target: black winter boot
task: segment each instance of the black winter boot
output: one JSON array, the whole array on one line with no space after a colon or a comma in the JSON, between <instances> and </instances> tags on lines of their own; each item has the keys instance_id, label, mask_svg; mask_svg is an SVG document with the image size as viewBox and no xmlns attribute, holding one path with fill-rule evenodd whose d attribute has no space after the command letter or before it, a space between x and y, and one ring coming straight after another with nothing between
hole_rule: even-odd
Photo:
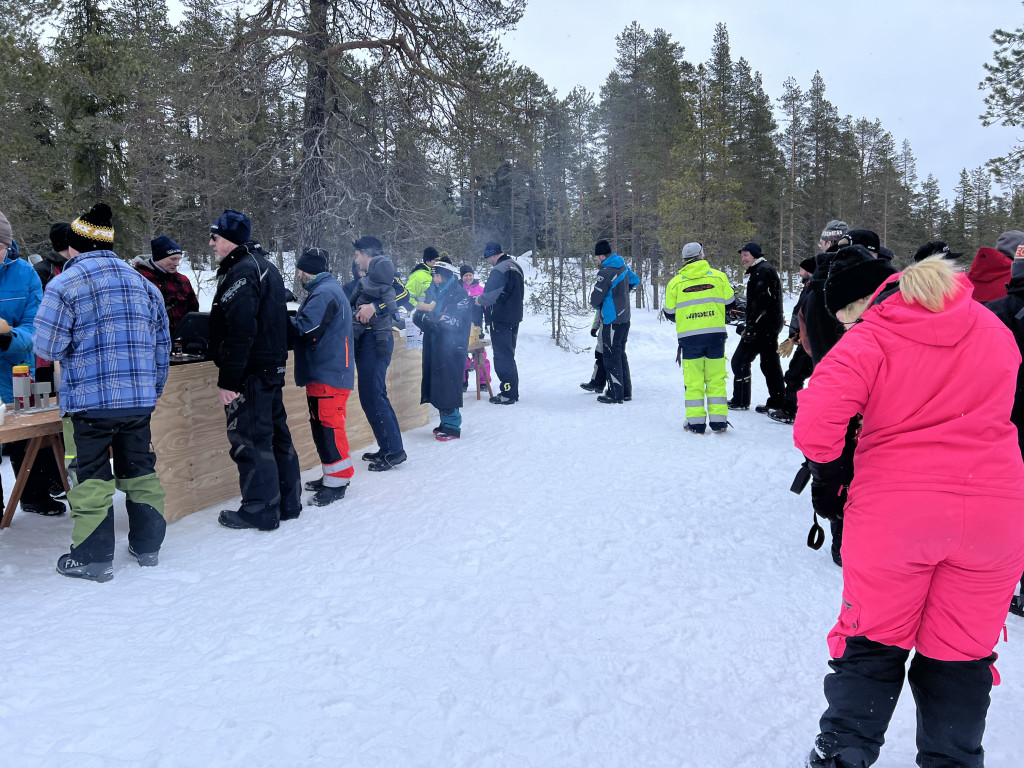
<instances>
[{"instance_id":1,"label":"black winter boot","mask_svg":"<svg viewBox=\"0 0 1024 768\"><path fill-rule=\"evenodd\" d=\"M347 485L337 486L326 486L324 485L311 497L308 503L312 506L326 506L331 504L344 498L347 489Z\"/></svg>"},{"instance_id":2,"label":"black winter boot","mask_svg":"<svg viewBox=\"0 0 1024 768\"><path fill-rule=\"evenodd\" d=\"M852 768L872 765L876 761L903 685L905 663L910 651L893 646L888 646L860 637L847 638L845 651L842 657L828 662L834 672L824 679L824 692L829 705L820 721L820 732L815 741L815 753L819 762L808 762L816 768Z\"/></svg>"},{"instance_id":3,"label":"black winter boot","mask_svg":"<svg viewBox=\"0 0 1024 768\"><path fill-rule=\"evenodd\" d=\"M1019 616L1024 617L1024 595L1014 595L1010 602L1009 609L1009 613Z\"/></svg>"},{"instance_id":4,"label":"black winter boot","mask_svg":"<svg viewBox=\"0 0 1024 768\"><path fill-rule=\"evenodd\" d=\"M952 765L961 768L982 768L984 761L982 743L993 678L991 667L996 658L995 653L984 659L972 661L939 661L916 652L911 663L907 678L917 706L917 765L923 768L945 768Z\"/></svg>"},{"instance_id":5,"label":"black winter boot","mask_svg":"<svg viewBox=\"0 0 1024 768\"><path fill-rule=\"evenodd\" d=\"M751 381L749 377L744 379L734 379L733 397L727 403L729 410L749 410L751 398Z\"/></svg>"}]
</instances>

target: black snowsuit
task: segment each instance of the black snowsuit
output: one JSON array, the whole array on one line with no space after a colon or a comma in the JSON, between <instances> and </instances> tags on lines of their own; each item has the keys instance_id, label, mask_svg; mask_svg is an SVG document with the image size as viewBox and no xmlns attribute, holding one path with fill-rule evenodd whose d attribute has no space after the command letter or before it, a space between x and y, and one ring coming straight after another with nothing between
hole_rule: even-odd
<instances>
[{"instance_id":1,"label":"black snowsuit","mask_svg":"<svg viewBox=\"0 0 1024 768\"><path fill-rule=\"evenodd\" d=\"M827 252L816 255L817 266L808 284L809 290L803 301L803 312L805 331L813 364L816 365L838 341L842 328L841 324L828 312L824 298L824 287L835 252Z\"/></svg>"},{"instance_id":2,"label":"black snowsuit","mask_svg":"<svg viewBox=\"0 0 1024 768\"><path fill-rule=\"evenodd\" d=\"M277 269L256 246L243 245L237 247L222 260L217 271L218 284L210 314L210 339L213 359L219 370L217 387L241 394L225 408L230 454L239 471L242 499L239 515L243 520L264 530L276 528L281 517L295 517L299 514L301 488L298 458L288 429L282 396L287 358L288 321L284 283Z\"/></svg>"},{"instance_id":3,"label":"black snowsuit","mask_svg":"<svg viewBox=\"0 0 1024 768\"><path fill-rule=\"evenodd\" d=\"M791 416L795 415L797 407L797 394L803 387L813 370L813 363L811 358L804 349L802 344L797 343L794 348L793 354L784 376L784 384L783 409ZM790 337L799 336L800 332L799 314L804 307L807 296L810 292L808 279L804 284L797 302L793 310L789 327Z\"/></svg>"},{"instance_id":4,"label":"black snowsuit","mask_svg":"<svg viewBox=\"0 0 1024 768\"><path fill-rule=\"evenodd\" d=\"M520 266L505 253L496 262L486 282L483 294L476 298L482 306L490 308L490 316L494 371L501 381L501 395L513 401L519 401L519 377L515 357L519 325L523 318L524 302L524 277Z\"/></svg>"},{"instance_id":5,"label":"black snowsuit","mask_svg":"<svg viewBox=\"0 0 1024 768\"><path fill-rule=\"evenodd\" d=\"M1024 356L1024 274L1017 275L1013 273L1007 287L1007 296L984 304L993 311L1012 332L1019 348ZM1022 454L1024 457L1024 364L1018 370L1015 398L1010 416L1011 420L1018 430L1018 439ZM1024 577L1021 579L1021 595L1024 595Z\"/></svg>"},{"instance_id":6,"label":"black snowsuit","mask_svg":"<svg viewBox=\"0 0 1024 768\"><path fill-rule=\"evenodd\" d=\"M778 344L778 335L784 323L781 292L781 281L775 268L762 258L746 270L748 278L746 290L746 317L741 341L732 357L732 370L734 377L733 406L749 407L751 399L751 366L754 359L760 355L760 368L765 377L769 392L767 406L771 409L783 407L784 382L780 359L777 352Z\"/></svg>"}]
</instances>

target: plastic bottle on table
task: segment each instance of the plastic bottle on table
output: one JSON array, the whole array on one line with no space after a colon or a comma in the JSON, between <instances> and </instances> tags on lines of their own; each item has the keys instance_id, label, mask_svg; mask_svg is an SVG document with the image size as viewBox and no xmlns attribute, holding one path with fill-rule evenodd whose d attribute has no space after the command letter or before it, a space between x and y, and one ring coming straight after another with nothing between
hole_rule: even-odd
<instances>
[{"instance_id":1,"label":"plastic bottle on table","mask_svg":"<svg viewBox=\"0 0 1024 768\"><path fill-rule=\"evenodd\" d=\"M31 389L32 379L29 365L17 365L12 368L13 377L14 403L16 409L25 409L32 405ZM23 391L24 395L19 395L19 389ZM26 383L21 384L22 381Z\"/></svg>"}]
</instances>

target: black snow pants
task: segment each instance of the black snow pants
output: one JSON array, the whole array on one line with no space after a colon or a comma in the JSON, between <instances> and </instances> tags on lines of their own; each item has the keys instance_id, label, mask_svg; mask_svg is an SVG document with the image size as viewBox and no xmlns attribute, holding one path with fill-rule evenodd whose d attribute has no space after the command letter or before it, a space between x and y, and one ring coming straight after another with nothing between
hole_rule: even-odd
<instances>
[{"instance_id":1,"label":"black snow pants","mask_svg":"<svg viewBox=\"0 0 1024 768\"><path fill-rule=\"evenodd\" d=\"M843 656L828 662L834 672L825 678L824 689L828 706L820 721L820 730L809 764L814 768L866 768L876 761L903 685L908 650L871 641L863 637L848 638ZM973 661L940 661L915 653L907 676L917 707L917 765L923 768L982 768L984 761L982 741L993 679L991 667L996 655Z\"/></svg>"},{"instance_id":2,"label":"black snow pants","mask_svg":"<svg viewBox=\"0 0 1024 768\"><path fill-rule=\"evenodd\" d=\"M300 497L301 491L299 462L287 424L282 395L284 372L278 373L255 373L245 379L240 396L225 408L228 440L231 446L230 455L238 468L242 498L239 517L262 528L272 529L278 523L282 514L288 516L297 515L301 508Z\"/></svg>"},{"instance_id":3,"label":"black snow pants","mask_svg":"<svg viewBox=\"0 0 1024 768\"><path fill-rule=\"evenodd\" d=\"M760 355L760 368L765 377L769 393L767 404L768 408L779 408L783 406L784 384L780 359L777 352L778 334L752 334L743 336L733 355L731 363L734 379L733 400L735 405L749 408L751 399L751 370L753 360Z\"/></svg>"}]
</instances>

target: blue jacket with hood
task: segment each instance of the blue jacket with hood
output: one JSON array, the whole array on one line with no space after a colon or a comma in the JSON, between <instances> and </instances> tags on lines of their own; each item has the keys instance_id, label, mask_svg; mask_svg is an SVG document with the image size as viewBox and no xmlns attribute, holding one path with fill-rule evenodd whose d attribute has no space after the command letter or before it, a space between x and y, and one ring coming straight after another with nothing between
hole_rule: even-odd
<instances>
[{"instance_id":1,"label":"blue jacket with hood","mask_svg":"<svg viewBox=\"0 0 1024 768\"><path fill-rule=\"evenodd\" d=\"M592 307L601 310L601 317L603 325L628 323L630 319L630 308L629 295L630 289L639 283L639 278L625 263L621 256L613 253L602 262L590 300Z\"/></svg>"},{"instance_id":2,"label":"blue jacket with hood","mask_svg":"<svg viewBox=\"0 0 1024 768\"><path fill-rule=\"evenodd\" d=\"M13 241L5 259L0 265L0 315L11 327L10 335L0 335L0 397L6 404L12 401L13 395L12 366L23 364L34 367L33 343L35 331L35 317L43 296L42 284L36 271L28 262L17 257L17 245Z\"/></svg>"}]
</instances>

